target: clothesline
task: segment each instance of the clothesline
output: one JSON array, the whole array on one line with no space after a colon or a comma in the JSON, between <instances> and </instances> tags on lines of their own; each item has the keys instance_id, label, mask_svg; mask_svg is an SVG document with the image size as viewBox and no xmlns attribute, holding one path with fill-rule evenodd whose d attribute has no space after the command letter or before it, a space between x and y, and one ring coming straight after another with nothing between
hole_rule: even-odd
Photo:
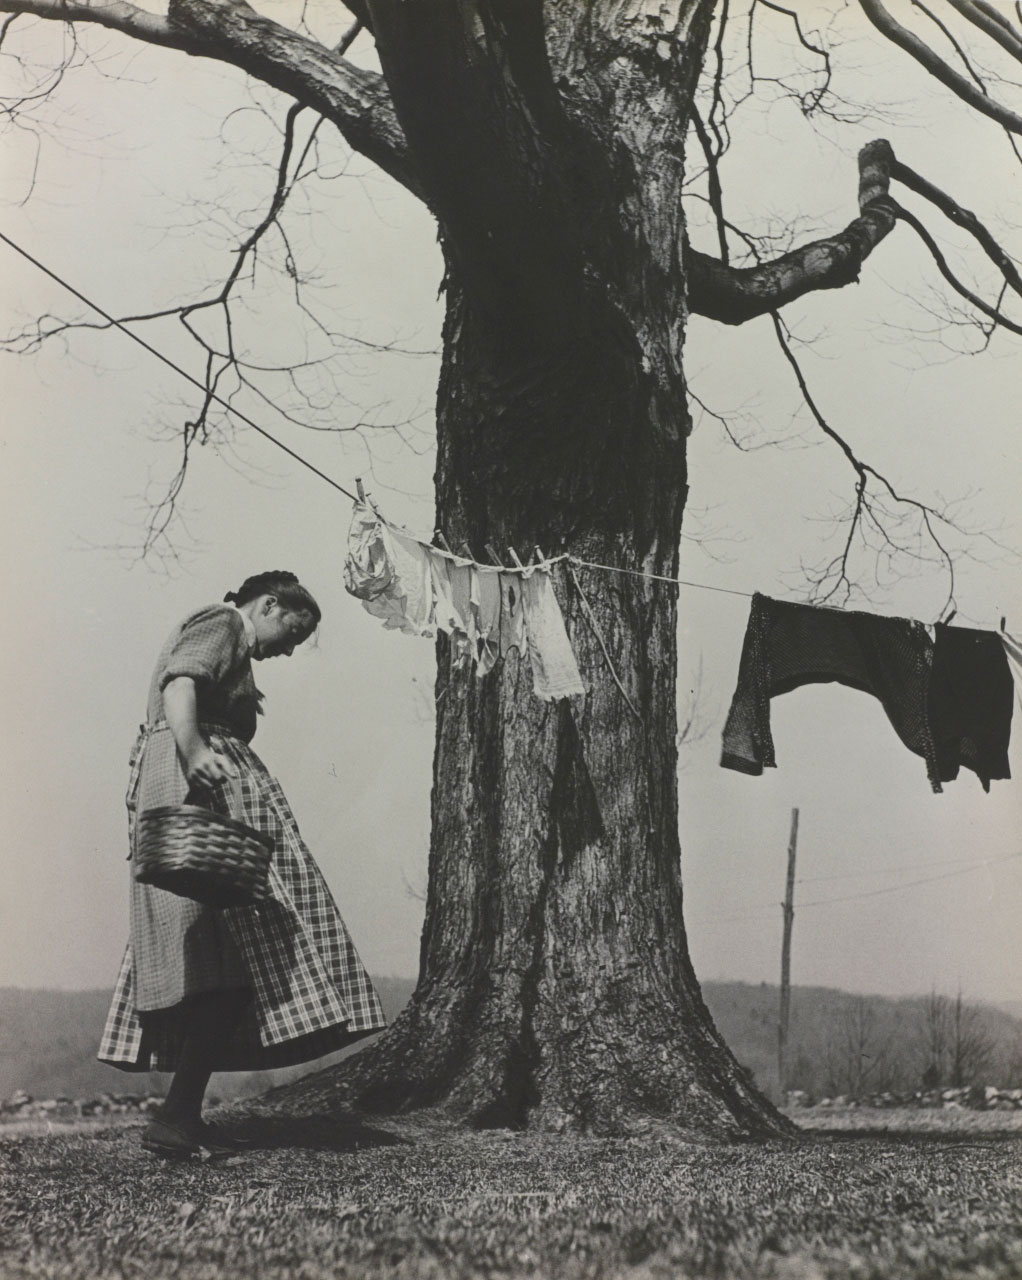
<instances>
[{"instance_id":1,"label":"clothesline","mask_svg":"<svg viewBox=\"0 0 1022 1280\"><path fill-rule=\"evenodd\" d=\"M200 390L207 397L286 453L295 461L353 501L358 502L361 496L353 493L229 402L214 392L158 349L129 328L0 230L0 240L98 314L110 325L116 328ZM508 567L481 564L470 557L462 557L446 548L436 548L456 561L475 564L478 569L508 572L530 572L540 567L545 568L566 561L578 566L746 598L752 598L753 592L701 583L646 571L585 560L567 553L552 557L543 557L537 564ZM409 537L417 536L397 525L391 525ZM814 605L818 608L836 608L828 605ZM425 545L432 545L429 541L416 538Z\"/></svg>"},{"instance_id":2,"label":"clothesline","mask_svg":"<svg viewBox=\"0 0 1022 1280\"><path fill-rule=\"evenodd\" d=\"M731 595L751 600L756 593L751 591L717 586L631 568L586 560L571 553L562 553L553 557L544 556L528 565L523 565L519 558L516 565L488 564L478 561L473 556L452 552L440 529L432 535L443 540L439 547L430 540L385 517L370 498L363 498L382 522L434 552L449 558L455 562L468 565L487 572L526 573L541 569L548 569L557 564L562 563L686 587ZM838 606L812 602L809 607L842 613L847 612ZM361 492L361 481L357 480L357 484ZM509 548L510 554L515 555L513 548ZM931 629L933 624L923 623ZM1000 630L1004 631L1003 621Z\"/></svg>"}]
</instances>

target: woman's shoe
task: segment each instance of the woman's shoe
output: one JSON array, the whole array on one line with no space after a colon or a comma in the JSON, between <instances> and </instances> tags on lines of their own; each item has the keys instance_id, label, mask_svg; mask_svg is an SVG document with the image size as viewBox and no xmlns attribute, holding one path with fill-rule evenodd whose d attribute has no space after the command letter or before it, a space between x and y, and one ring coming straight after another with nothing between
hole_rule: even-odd
<instances>
[{"instance_id":1,"label":"woman's shoe","mask_svg":"<svg viewBox=\"0 0 1022 1280\"><path fill-rule=\"evenodd\" d=\"M143 1149L166 1158L187 1158L205 1153L211 1159L222 1159L236 1154L239 1148L229 1145L215 1136L216 1130L200 1121L195 1125L186 1125L170 1121L157 1115L148 1123L142 1133L141 1142Z\"/></svg>"},{"instance_id":2,"label":"woman's shoe","mask_svg":"<svg viewBox=\"0 0 1022 1280\"><path fill-rule=\"evenodd\" d=\"M227 1149L236 1154L248 1151L253 1148L253 1142L229 1133L216 1124L200 1120L197 1132L197 1139L202 1147L208 1149L212 1146Z\"/></svg>"}]
</instances>

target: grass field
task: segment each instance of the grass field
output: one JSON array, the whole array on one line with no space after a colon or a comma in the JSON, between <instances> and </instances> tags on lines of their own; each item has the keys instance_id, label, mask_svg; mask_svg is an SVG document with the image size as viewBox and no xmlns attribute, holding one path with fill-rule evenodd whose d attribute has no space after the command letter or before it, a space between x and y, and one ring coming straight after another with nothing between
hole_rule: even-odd
<instances>
[{"instance_id":1,"label":"grass field","mask_svg":"<svg viewBox=\"0 0 1022 1280\"><path fill-rule=\"evenodd\" d=\"M792 1113L806 1133L797 1143L701 1145L667 1138L587 1139L491 1132L476 1135L404 1120L375 1125L327 1120L245 1122L259 1149L225 1163L165 1163L140 1151L137 1122L43 1131L17 1126L0 1127L0 1277L11 1278L143 1277L147 1280L298 1280L469 1277L686 1277L890 1280L1018 1280L1022 1275L1022 1113L853 1111Z\"/></svg>"}]
</instances>

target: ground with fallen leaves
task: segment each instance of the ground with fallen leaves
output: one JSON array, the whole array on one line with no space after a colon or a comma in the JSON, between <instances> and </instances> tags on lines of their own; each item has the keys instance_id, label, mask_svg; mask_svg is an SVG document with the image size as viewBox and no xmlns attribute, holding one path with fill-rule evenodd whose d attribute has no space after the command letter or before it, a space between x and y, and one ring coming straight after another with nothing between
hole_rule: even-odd
<instances>
[{"instance_id":1,"label":"ground with fallen leaves","mask_svg":"<svg viewBox=\"0 0 1022 1280\"><path fill-rule=\"evenodd\" d=\"M660 1137L601 1139L490 1132L467 1133L411 1120L372 1123L312 1117L301 1121L249 1117L238 1124L258 1145L225 1163L161 1161L139 1149L139 1122L44 1131L0 1126L0 1276L3 1280L135 1277L147 1280L454 1280L461 1277L642 1278L651 1277L794 1280L1017 1280L1022 1274L1022 1117L992 1113L854 1112L791 1113L807 1129L796 1143L705 1144Z\"/></svg>"}]
</instances>

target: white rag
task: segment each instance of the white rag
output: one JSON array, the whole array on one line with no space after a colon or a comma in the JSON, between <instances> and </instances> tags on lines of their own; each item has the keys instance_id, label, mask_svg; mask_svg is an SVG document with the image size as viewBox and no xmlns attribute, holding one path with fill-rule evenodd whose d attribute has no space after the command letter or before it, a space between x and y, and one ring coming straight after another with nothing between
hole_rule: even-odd
<instances>
[{"instance_id":1,"label":"white rag","mask_svg":"<svg viewBox=\"0 0 1022 1280\"><path fill-rule=\"evenodd\" d=\"M586 693L553 589L549 567L541 565L515 571L480 565L430 546L394 528L366 504L355 503L343 575L346 589L388 628L418 635L433 635L438 628L450 634L458 662L474 661L478 676L486 675L512 647L530 655L535 695L547 701Z\"/></svg>"}]
</instances>

